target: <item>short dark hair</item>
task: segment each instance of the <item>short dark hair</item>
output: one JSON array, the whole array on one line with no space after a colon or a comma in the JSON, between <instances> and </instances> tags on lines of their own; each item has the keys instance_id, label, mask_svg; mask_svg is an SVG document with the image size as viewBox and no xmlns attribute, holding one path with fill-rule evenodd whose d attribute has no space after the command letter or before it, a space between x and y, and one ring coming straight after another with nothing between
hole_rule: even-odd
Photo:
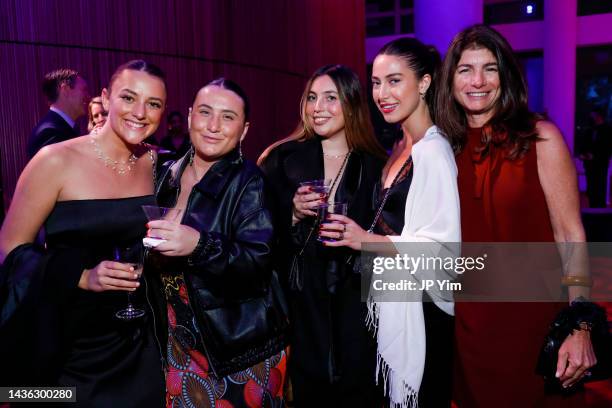
<instances>
[{"instance_id":1,"label":"short dark hair","mask_svg":"<svg viewBox=\"0 0 612 408\"><path fill-rule=\"evenodd\" d=\"M238 95L243 101L244 109L243 107L244 113L245 121L249 121L250 110L250 106L249 99L245 91L235 82L230 79L220 77L209 82L203 87L210 86L218 86L223 89L231 91ZM194 99L195 102L195 96Z\"/></svg>"},{"instance_id":2,"label":"short dark hair","mask_svg":"<svg viewBox=\"0 0 612 408\"><path fill-rule=\"evenodd\" d=\"M62 84L68 84L70 88L74 88L77 78L80 76L77 70L66 68L62 68L50 72L45 75L42 84L42 90L47 99L51 104L56 102L59 96L59 91Z\"/></svg>"},{"instance_id":3,"label":"short dark hair","mask_svg":"<svg viewBox=\"0 0 612 408\"><path fill-rule=\"evenodd\" d=\"M156 65L147 61L140 59L129 61L119 66L115 71L111 77L109 82L108 91L110 94L112 87L112 85L119 75L125 70L132 70L145 72L153 76L159 78L163 82L165 87L167 88L166 84L165 75L163 71Z\"/></svg>"}]
</instances>

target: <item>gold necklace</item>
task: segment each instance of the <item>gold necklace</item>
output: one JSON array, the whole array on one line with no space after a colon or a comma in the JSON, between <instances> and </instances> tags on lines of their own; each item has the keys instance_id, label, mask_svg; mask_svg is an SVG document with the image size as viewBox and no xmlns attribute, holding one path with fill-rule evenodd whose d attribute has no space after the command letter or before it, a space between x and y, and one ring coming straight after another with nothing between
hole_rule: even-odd
<instances>
[{"instance_id":1,"label":"gold necklace","mask_svg":"<svg viewBox=\"0 0 612 408\"><path fill-rule=\"evenodd\" d=\"M343 154L330 154L323 152L323 155L330 158L337 159L343 158L347 156L349 152L347 152Z\"/></svg>"},{"instance_id":2,"label":"gold necklace","mask_svg":"<svg viewBox=\"0 0 612 408\"><path fill-rule=\"evenodd\" d=\"M96 139L93 137L90 138L91 142L93 146L94 151L99 159L102 160L105 166L109 167L119 175L124 175L131 171L134 167L138 158L132 152L126 161L122 161L114 160L107 156L102 150Z\"/></svg>"}]
</instances>

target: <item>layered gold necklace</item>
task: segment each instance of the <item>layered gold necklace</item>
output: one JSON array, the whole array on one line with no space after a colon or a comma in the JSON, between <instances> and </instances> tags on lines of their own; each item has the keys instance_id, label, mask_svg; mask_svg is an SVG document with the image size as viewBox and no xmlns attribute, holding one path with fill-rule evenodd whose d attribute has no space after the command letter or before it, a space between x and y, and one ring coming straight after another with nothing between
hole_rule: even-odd
<instances>
[{"instance_id":1,"label":"layered gold necklace","mask_svg":"<svg viewBox=\"0 0 612 408\"><path fill-rule=\"evenodd\" d=\"M105 166L110 168L118 174L120 175L124 175L131 171L135 166L137 160L137 156L133 153L129 156L127 160L123 161L114 160L108 156L102 151L101 147L95 137L91 137L90 140L92 144L94 151L99 159L103 162ZM94 132L96 134L98 133Z\"/></svg>"}]
</instances>

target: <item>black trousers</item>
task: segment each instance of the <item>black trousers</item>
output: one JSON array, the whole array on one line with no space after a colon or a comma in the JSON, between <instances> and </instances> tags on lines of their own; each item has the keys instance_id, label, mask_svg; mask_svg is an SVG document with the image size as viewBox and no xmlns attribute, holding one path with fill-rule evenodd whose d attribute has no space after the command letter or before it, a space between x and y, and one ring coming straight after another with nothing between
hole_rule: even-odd
<instances>
[{"instance_id":1,"label":"black trousers","mask_svg":"<svg viewBox=\"0 0 612 408\"><path fill-rule=\"evenodd\" d=\"M423 306L426 334L426 348L425 369L419 392L419 408L443 408L451 406L452 390L453 358L454 328L454 317L447 314L441 310L432 301L425 301Z\"/></svg>"}]
</instances>

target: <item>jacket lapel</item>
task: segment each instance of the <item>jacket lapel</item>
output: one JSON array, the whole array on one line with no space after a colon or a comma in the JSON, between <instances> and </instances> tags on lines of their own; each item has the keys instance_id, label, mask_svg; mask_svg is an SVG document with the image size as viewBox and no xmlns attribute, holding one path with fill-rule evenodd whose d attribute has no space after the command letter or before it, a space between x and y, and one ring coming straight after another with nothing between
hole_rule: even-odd
<instances>
[{"instance_id":1,"label":"jacket lapel","mask_svg":"<svg viewBox=\"0 0 612 408\"><path fill-rule=\"evenodd\" d=\"M324 170L322 149L319 138L314 138L299 143L297 148L286 156L284 160L283 167L289 181L291 181L293 188L297 188L300 182L321 179L324 177Z\"/></svg>"}]
</instances>

